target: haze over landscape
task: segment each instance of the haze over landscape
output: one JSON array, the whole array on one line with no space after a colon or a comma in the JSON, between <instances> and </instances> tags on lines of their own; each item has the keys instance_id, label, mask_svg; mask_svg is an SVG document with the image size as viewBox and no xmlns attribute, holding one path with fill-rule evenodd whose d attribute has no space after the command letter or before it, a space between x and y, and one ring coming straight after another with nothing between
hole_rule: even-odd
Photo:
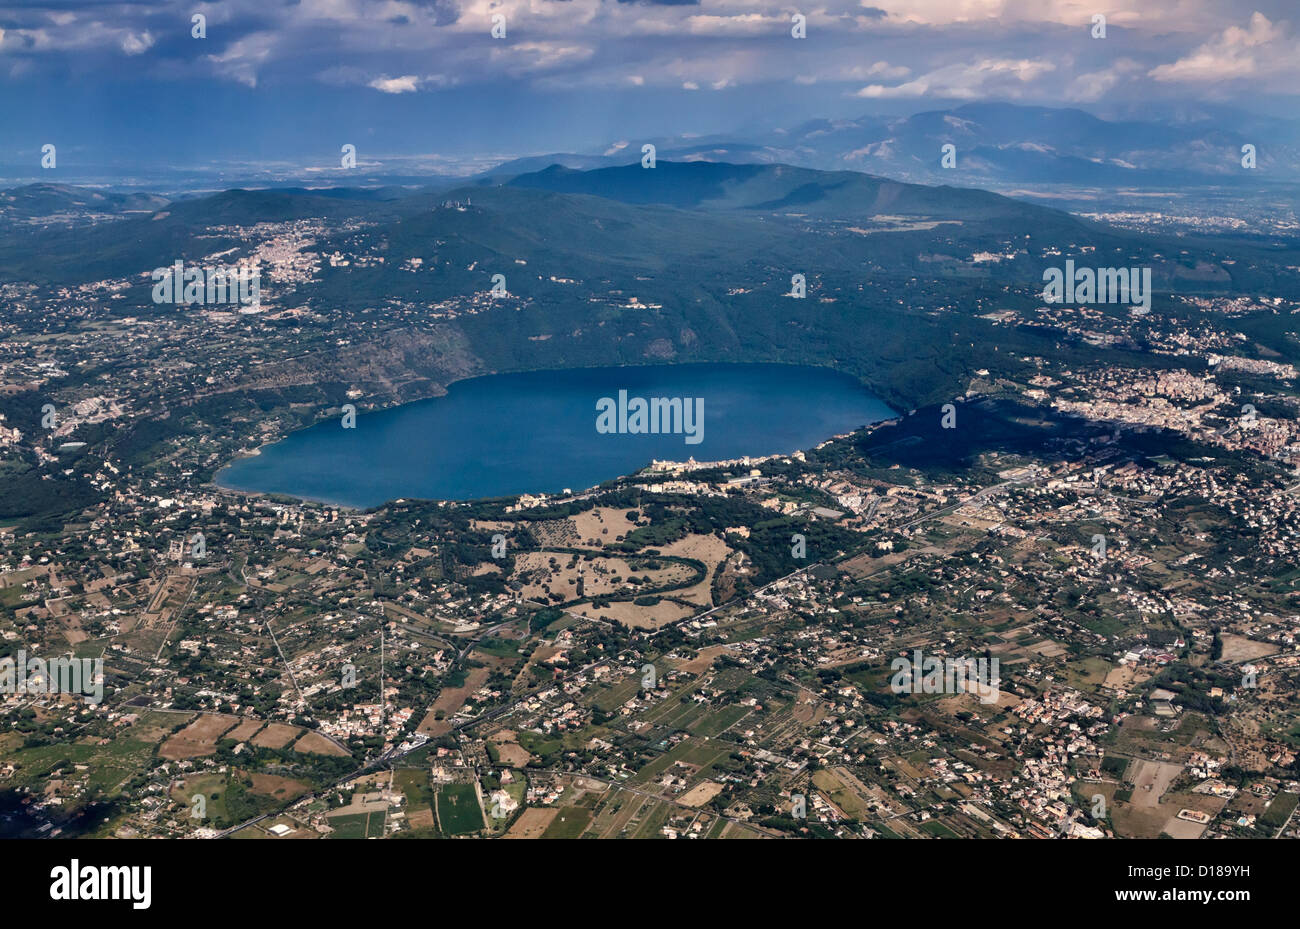
<instances>
[{"instance_id":1,"label":"haze over landscape","mask_svg":"<svg viewBox=\"0 0 1300 929\"><path fill-rule=\"evenodd\" d=\"M1133 151L1190 135L1265 130L1281 133L1268 157L1293 148L1298 35L1288 0L1148 0L1139 10L1103 9L1075 0L899 0L877 4L833 2L805 10L807 39L792 40L791 10L765 0L730 0L724 3L580 0L504 0L408 2L353 0L272 4L227 0L180 10L166 2L9 4L0 29L0 69L7 87L0 109L0 176L34 180L41 144L62 141L63 174L145 182L161 174L174 182L237 176L342 178L336 152L347 141L357 146L359 172L385 176L473 173L513 157L563 151L596 156L635 152L645 140L667 148L731 144L798 152L823 121L866 121L865 129L840 130L840 166L864 170L912 155L875 124L990 101L1057 108L1075 107L1126 125L1094 146ZM1024 143L1032 152L1042 142L1015 132L993 143ZM1105 39L1091 37L1095 14L1107 15ZM492 38L493 15L505 17L506 38ZM193 14L206 17L203 38L194 38Z\"/></svg>"},{"instance_id":2,"label":"haze over landscape","mask_svg":"<svg viewBox=\"0 0 1300 929\"><path fill-rule=\"evenodd\" d=\"M405 838L1261 839L1300 838L1300 216L1300 21L1292 3L1151 0L1132 10L1065 0L876 0L795 9L759 0L342 0L92 3L14 4L0 14L0 834L19 837L212 839ZM1249 901L1240 870L1200 874L1205 901ZM1099 890L1147 887L1170 875L1133 863Z\"/></svg>"}]
</instances>

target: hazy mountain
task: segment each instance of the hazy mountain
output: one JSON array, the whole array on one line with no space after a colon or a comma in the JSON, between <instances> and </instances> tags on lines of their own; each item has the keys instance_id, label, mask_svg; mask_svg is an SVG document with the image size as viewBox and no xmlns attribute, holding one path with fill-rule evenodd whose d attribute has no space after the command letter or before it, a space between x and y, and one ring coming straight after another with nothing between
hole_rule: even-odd
<instances>
[{"instance_id":1,"label":"hazy mountain","mask_svg":"<svg viewBox=\"0 0 1300 929\"><path fill-rule=\"evenodd\" d=\"M791 162L824 168L839 167L898 177L932 179L944 175L1006 183L1055 183L1087 186L1141 184L1214 184L1284 179L1300 165L1300 147L1295 124L1280 120L1248 117L1188 119L1174 123L1143 120L1106 120L1080 110L984 103L884 120L873 117L842 121L817 120L774 135L766 144ZM1242 145L1256 145L1258 173L1246 173L1240 163ZM956 146L956 170L941 167L941 148L947 143Z\"/></svg>"},{"instance_id":2,"label":"hazy mountain","mask_svg":"<svg viewBox=\"0 0 1300 929\"><path fill-rule=\"evenodd\" d=\"M165 198L146 193L115 193L74 186L53 184L33 184L7 190L0 191L0 225L35 222L42 224L70 222L98 218L110 218L133 213L151 212L162 207L168 202Z\"/></svg>"},{"instance_id":3,"label":"hazy mountain","mask_svg":"<svg viewBox=\"0 0 1300 929\"><path fill-rule=\"evenodd\" d=\"M580 170L584 170L618 164L628 160L628 154L622 154L617 157L609 155L566 153L554 153L545 155L529 156L510 160L488 171L469 179L471 183L489 185L503 182L517 176L542 170L554 165Z\"/></svg>"},{"instance_id":4,"label":"hazy mountain","mask_svg":"<svg viewBox=\"0 0 1300 929\"><path fill-rule=\"evenodd\" d=\"M512 179L508 185L573 194L585 194L637 204L663 204L681 208L785 213L844 219L868 219L879 215L934 218L947 217L966 221L1004 219L1062 221L1063 214L980 190L910 184L850 171L831 172L780 165L658 161L652 170L638 164L578 171L556 166Z\"/></svg>"},{"instance_id":5,"label":"hazy mountain","mask_svg":"<svg viewBox=\"0 0 1300 929\"><path fill-rule=\"evenodd\" d=\"M1256 185L1291 181L1300 174L1300 121L1265 117L1210 105L1185 106L1177 109L1131 107L1106 119L1078 109L982 103L891 118L870 115L855 119L814 119L790 128L755 136L653 139L659 160L793 165L828 170L852 170L898 179L1006 188L1022 184L1114 188L1138 186ZM622 164L639 157L639 144L610 155L559 154L521 159L489 172L493 180L555 164L584 169ZM1241 167L1241 148L1248 143L1256 146L1257 169L1249 172ZM956 169L941 167L943 145L956 147Z\"/></svg>"}]
</instances>

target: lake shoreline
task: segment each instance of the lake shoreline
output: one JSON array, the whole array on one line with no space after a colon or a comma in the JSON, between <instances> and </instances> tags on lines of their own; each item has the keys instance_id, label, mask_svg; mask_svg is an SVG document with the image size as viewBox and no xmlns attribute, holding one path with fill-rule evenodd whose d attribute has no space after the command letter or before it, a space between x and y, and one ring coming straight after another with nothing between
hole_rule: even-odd
<instances>
[{"instance_id":1,"label":"lake shoreline","mask_svg":"<svg viewBox=\"0 0 1300 929\"><path fill-rule=\"evenodd\" d=\"M324 428L340 414L324 415L309 425L269 438L255 450L242 452L219 467L208 484L219 493L299 501L354 511L374 509L401 499L459 502L571 491L586 492L605 482L634 475L656 460L709 462L782 456L814 447L834 437L899 415L860 379L830 366L766 362L649 363L482 373L452 381L429 396L364 411L357 419L378 427L362 458L349 436L326 436ZM591 430L575 412L604 394L616 394L624 382L655 397L708 390L713 395L708 414L710 445L664 445L680 435L633 433L625 438L651 446L635 461L628 452L613 456L618 471L594 471L589 459L612 459ZM487 462L465 457L449 471L446 442L430 446L427 429L452 417L454 444L480 448ZM412 460L398 490L392 459L406 460L423 445L432 466L424 471ZM484 430L495 423L501 447L482 447ZM395 444L391 433L400 423L411 431ZM536 465L543 448L554 458L549 468ZM426 494L441 480L445 495ZM770 405L779 411L775 423L765 412ZM535 438L537 447L520 443L520 436ZM337 460L339 464L323 470L320 460ZM528 404L550 408L540 417ZM468 474L480 474L481 486L470 483ZM450 397L453 405L429 407ZM557 397L568 399L568 405L555 407ZM379 501L380 486L392 491ZM296 468L293 488L286 474ZM502 460L502 451L519 455ZM780 438L767 437L774 427Z\"/></svg>"}]
</instances>

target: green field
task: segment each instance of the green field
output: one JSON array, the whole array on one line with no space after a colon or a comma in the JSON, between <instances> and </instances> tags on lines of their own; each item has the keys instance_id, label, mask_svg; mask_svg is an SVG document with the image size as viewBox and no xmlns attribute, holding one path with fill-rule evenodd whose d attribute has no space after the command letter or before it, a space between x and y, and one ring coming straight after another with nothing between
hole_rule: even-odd
<instances>
[{"instance_id":1,"label":"green field","mask_svg":"<svg viewBox=\"0 0 1300 929\"><path fill-rule=\"evenodd\" d=\"M404 794L409 809L414 809L422 807L431 807L433 802L433 792L429 784L429 776L426 770L422 768L399 768L394 771L394 785Z\"/></svg>"},{"instance_id":2,"label":"green field","mask_svg":"<svg viewBox=\"0 0 1300 929\"><path fill-rule=\"evenodd\" d=\"M586 830L592 819L591 811L582 808L569 806L561 808L558 814L541 837L545 839L567 839L578 838Z\"/></svg>"},{"instance_id":3,"label":"green field","mask_svg":"<svg viewBox=\"0 0 1300 929\"><path fill-rule=\"evenodd\" d=\"M711 738L715 738L747 715L752 712L751 708L737 704L711 712L688 727L695 734Z\"/></svg>"},{"instance_id":4,"label":"green field","mask_svg":"<svg viewBox=\"0 0 1300 929\"><path fill-rule=\"evenodd\" d=\"M342 839L359 839L375 837L382 837L384 830L384 823L385 817L383 813L362 813L333 817L328 821L335 831L330 834L329 838Z\"/></svg>"},{"instance_id":5,"label":"green field","mask_svg":"<svg viewBox=\"0 0 1300 929\"><path fill-rule=\"evenodd\" d=\"M483 827L483 819L474 788L472 784L449 784L441 787L436 798L437 819L441 832L447 835L461 835L479 832Z\"/></svg>"},{"instance_id":6,"label":"green field","mask_svg":"<svg viewBox=\"0 0 1300 929\"><path fill-rule=\"evenodd\" d=\"M1277 795L1270 803L1263 814L1259 817L1259 821L1262 825L1274 829L1280 828L1285 823L1296 807L1300 797L1292 793L1283 792Z\"/></svg>"},{"instance_id":7,"label":"green field","mask_svg":"<svg viewBox=\"0 0 1300 929\"><path fill-rule=\"evenodd\" d=\"M646 812L642 821L632 838L641 839L662 839L663 835L660 831L674 812L674 808L667 803L659 803Z\"/></svg>"},{"instance_id":8,"label":"green field","mask_svg":"<svg viewBox=\"0 0 1300 929\"><path fill-rule=\"evenodd\" d=\"M938 838L957 838L959 837L946 826L936 820L931 820L921 825L922 830Z\"/></svg>"}]
</instances>

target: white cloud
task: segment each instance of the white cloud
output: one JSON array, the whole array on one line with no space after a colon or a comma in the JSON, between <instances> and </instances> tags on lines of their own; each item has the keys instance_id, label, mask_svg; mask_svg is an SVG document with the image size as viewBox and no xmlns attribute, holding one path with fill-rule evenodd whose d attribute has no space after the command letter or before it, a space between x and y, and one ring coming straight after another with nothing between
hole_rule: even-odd
<instances>
[{"instance_id":1,"label":"white cloud","mask_svg":"<svg viewBox=\"0 0 1300 929\"><path fill-rule=\"evenodd\" d=\"M1254 12L1246 28L1232 25L1215 38L1174 62L1153 68L1149 73L1154 80L1166 82L1196 82L1219 81L1296 72L1300 65L1300 45L1282 24L1275 24L1261 13Z\"/></svg>"},{"instance_id":2,"label":"white cloud","mask_svg":"<svg viewBox=\"0 0 1300 929\"><path fill-rule=\"evenodd\" d=\"M703 15L693 15L688 18L686 24L688 31L694 35L732 36L751 35L780 35L782 30L787 28L789 23L788 17L770 16L759 13L747 13L733 16Z\"/></svg>"},{"instance_id":3,"label":"white cloud","mask_svg":"<svg viewBox=\"0 0 1300 929\"><path fill-rule=\"evenodd\" d=\"M905 66L893 65L886 61L877 61L868 66L853 64L845 66L834 62L822 64L814 72L798 75L795 79L796 83L803 85L811 85L826 82L844 82L859 81L874 78L889 80L900 80L911 74L911 69Z\"/></svg>"},{"instance_id":4,"label":"white cloud","mask_svg":"<svg viewBox=\"0 0 1300 929\"><path fill-rule=\"evenodd\" d=\"M219 75L253 88L257 87L258 69L269 57L277 42L276 34L264 31L249 34L231 43L222 53L206 56Z\"/></svg>"},{"instance_id":5,"label":"white cloud","mask_svg":"<svg viewBox=\"0 0 1300 929\"><path fill-rule=\"evenodd\" d=\"M128 55L138 55L148 50L155 42L150 32L146 31L138 35L129 32L121 39L121 49Z\"/></svg>"},{"instance_id":6,"label":"white cloud","mask_svg":"<svg viewBox=\"0 0 1300 929\"><path fill-rule=\"evenodd\" d=\"M891 80L908 76L911 72L910 68L903 66L893 66L885 61L878 61L866 69L865 77L880 77ZM856 73L852 77L857 78Z\"/></svg>"},{"instance_id":7,"label":"white cloud","mask_svg":"<svg viewBox=\"0 0 1300 929\"><path fill-rule=\"evenodd\" d=\"M883 9L888 15L885 23L906 23L934 27L938 26L995 24L1004 28L1033 24L1054 24L1072 26L1085 30L1090 28L1093 13L1105 13L1109 24L1147 29L1154 32L1194 30L1216 15L1215 2L1222 6L1222 0L1141 0L1140 12L1110 9L1095 0L863 0L862 6Z\"/></svg>"},{"instance_id":8,"label":"white cloud","mask_svg":"<svg viewBox=\"0 0 1300 929\"><path fill-rule=\"evenodd\" d=\"M416 91L420 82L419 78L413 74L394 78L380 77L369 82L368 86L384 93L397 94Z\"/></svg>"},{"instance_id":9,"label":"white cloud","mask_svg":"<svg viewBox=\"0 0 1300 929\"><path fill-rule=\"evenodd\" d=\"M490 58L504 65L508 71L515 74L550 71L579 64L592 58L595 53L594 47L563 41L527 41L495 46L491 50Z\"/></svg>"},{"instance_id":10,"label":"white cloud","mask_svg":"<svg viewBox=\"0 0 1300 929\"><path fill-rule=\"evenodd\" d=\"M1093 102L1099 100L1122 83L1142 71L1143 65L1132 59L1125 58L1117 61L1112 67L1098 71L1081 74L1074 78L1066 89L1066 98L1073 102Z\"/></svg>"},{"instance_id":11,"label":"white cloud","mask_svg":"<svg viewBox=\"0 0 1300 929\"><path fill-rule=\"evenodd\" d=\"M973 64L954 64L932 71L914 80L898 85L870 84L856 92L857 97L880 99L929 96L957 99L975 99L993 93L1021 97L1039 78L1056 70L1056 63L1043 59L989 59L981 59Z\"/></svg>"}]
</instances>

